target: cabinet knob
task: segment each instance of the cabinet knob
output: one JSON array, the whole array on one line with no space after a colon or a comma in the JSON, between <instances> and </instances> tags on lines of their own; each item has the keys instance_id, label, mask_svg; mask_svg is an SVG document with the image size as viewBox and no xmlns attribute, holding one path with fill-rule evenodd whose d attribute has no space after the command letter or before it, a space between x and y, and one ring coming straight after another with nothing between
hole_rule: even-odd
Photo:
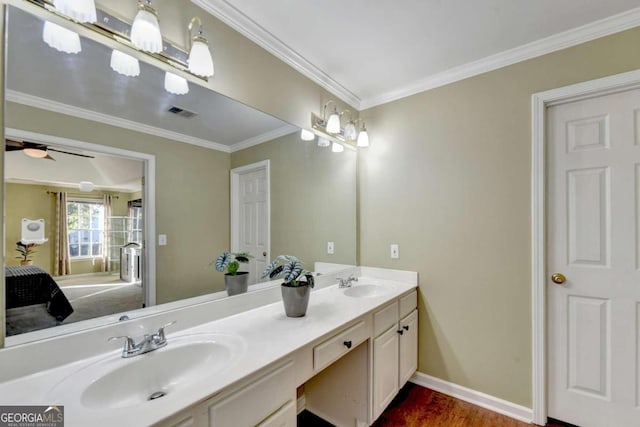
<instances>
[{"instance_id":1,"label":"cabinet knob","mask_svg":"<svg viewBox=\"0 0 640 427\"><path fill-rule=\"evenodd\" d=\"M352 341L350 340L348 341L344 341L343 343L349 350L352 346Z\"/></svg>"},{"instance_id":2,"label":"cabinet knob","mask_svg":"<svg viewBox=\"0 0 640 427\"><path fill-rule=\"evenodd\" d=\"M404 330L408 331L410 327L408 325L404 325L403 328Z\"/></svg>"},{"instance_id":3,"label":"cabinet knob","mask_svg":"<svg viewBox=\"0 0 640 427\"><path fill-rule=\"evenodd\" d=\"M402 329L398 329L400 330L397 330L397 333L401 335L403 335L404 331Z\"/></svg>"}]
</instances>

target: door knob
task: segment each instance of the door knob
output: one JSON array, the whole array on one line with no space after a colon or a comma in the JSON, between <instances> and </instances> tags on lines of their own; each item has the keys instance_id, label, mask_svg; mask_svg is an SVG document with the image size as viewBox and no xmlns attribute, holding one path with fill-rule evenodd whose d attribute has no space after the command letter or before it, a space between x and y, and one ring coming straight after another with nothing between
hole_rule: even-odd
<instances>
[{"instance_id":1,"label":"door knob","mask_svg":"<svg viewBox=\"0 0 640 427\"><path fill-rule=\"evenodd\" d=\"M566 282L566 278L563 274L559 273L555 273L551 275L551 279L553 282L553 283L561 285L565 283Z\"/></svg>"}]
</instances>

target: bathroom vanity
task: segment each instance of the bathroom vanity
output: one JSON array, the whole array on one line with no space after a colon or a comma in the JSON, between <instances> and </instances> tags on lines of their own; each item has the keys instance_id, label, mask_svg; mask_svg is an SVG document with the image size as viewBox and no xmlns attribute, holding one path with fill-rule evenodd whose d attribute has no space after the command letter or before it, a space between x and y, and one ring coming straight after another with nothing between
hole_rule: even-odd
<instances>
[{"instance_id":1,"label":"bathroom vanity","mask_svg":"<svg viewBox=\"0 0 640 427\"><path fill-rule=\"evenodd\" d=\"M278 301L175 332L167 329L168 345L155 351L125 359L121 357L121 348L103 353L0 383L0 400L6 404L64 405L66 426L128 425L133 426L295 426L298 409L305 408L335 425L346 426L368 426L377 418L417 368L417 273L361 268L359 281L348 288L339 288L335 281L320 286L312 292L307 315L301 318L289 318L284 315L282 302ZM145 319L145 333L152 332L172 317L171 312ZM184 307L187 313L172 313L179 319L176 328L193 307Z\"/></svg>"}]
</instances>

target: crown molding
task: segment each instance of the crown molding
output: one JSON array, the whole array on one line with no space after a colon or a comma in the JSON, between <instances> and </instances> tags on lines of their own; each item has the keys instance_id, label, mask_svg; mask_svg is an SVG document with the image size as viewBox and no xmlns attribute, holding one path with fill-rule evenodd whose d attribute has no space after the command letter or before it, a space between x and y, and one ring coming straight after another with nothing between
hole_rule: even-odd
<instances>
[{"instance_id":1,"label":"crown molding","mask_svg":"<svg viewBox=\"0 0 640 427\"><path fill-rule=\"evenodd\" d=\"M292 125L288 124L281 127L264 133L245 140L234 144L230 146L230 151L231 153L258 145L286 135L288 135L299 130L299 127Z\"/></svg>"},{"instance_id":2,"label":"crown molding","mask_svg":"<svg viewBox=\"0 0 640 427\"><path fill-rule=\"evenodd\" d=\"M326 73L306 59L249 17L225 0L190 0L196 5L203 9L289 65L293 68L355 109L359 110L361 101L359 97L339 83Z\"/></svg>"},{"instance_id":3,"label":"crown molding","mask_svg":"<svg viewBox=\"0 0 640 427\"><path fill-rule=\"evenodd\" d=\"M517 63L547 54L632 28L640 25L640 7L615 15L520 46L432 75L404 86L369 98L363 99L360 106L362 110L410 96L424 91L442 86Z\"/></svg>"},{"instance_id":4,"label":"crown molding","mask_svg":"<svg viewBox=\"0 0 640 427\"><path fill-rule=\"evenodd\" d=\"M5 92L5 100L17 103L54 112L81 118L135 131L189 144L211 149L228 153L230 152L230 147L226 145L213 142L160 128L105 114L96 112L51 100L8 89Z\"/></svg>"}]
</instances>

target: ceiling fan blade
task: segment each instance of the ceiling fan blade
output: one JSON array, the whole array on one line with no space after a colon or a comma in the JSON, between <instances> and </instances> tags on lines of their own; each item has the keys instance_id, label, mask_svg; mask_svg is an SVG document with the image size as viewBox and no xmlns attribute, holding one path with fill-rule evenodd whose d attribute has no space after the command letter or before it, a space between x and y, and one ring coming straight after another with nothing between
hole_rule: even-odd
<instances>
[{"instance_id":1,"label":"ceiling fan blade","mask_svg":"<svg viewBox=\"0 0 640 427\"><path fill-rule=\"evenodd\" d=\"M47 159L55 161L55 159L48 154L43 158L46 159Z\"/></svg>"},{"instance_id":2,"label":"ceiling fan blade","mask_svg":"<svg viewBox=\"0 0 640 427\"><path fill-rule=\"evenodd\" d=\"M26 147L24 147L24 143L21 141L6 139L5 142L5 150L8 151L15 151L22 150Z\"/></svg>"},{"instance_id":3,"label":"ceiling fan blade","mask_svg":"<svg viewBox=\"0 0 640 427\"><path fill-rule=\"evenodd\" d=\"M77 153L70 152L56 149L52 148L48 148L48 151L50 151L67 154L70 155L78 156L88 158L94 158L94 156Z\"/></svg>"}]
</instances>

